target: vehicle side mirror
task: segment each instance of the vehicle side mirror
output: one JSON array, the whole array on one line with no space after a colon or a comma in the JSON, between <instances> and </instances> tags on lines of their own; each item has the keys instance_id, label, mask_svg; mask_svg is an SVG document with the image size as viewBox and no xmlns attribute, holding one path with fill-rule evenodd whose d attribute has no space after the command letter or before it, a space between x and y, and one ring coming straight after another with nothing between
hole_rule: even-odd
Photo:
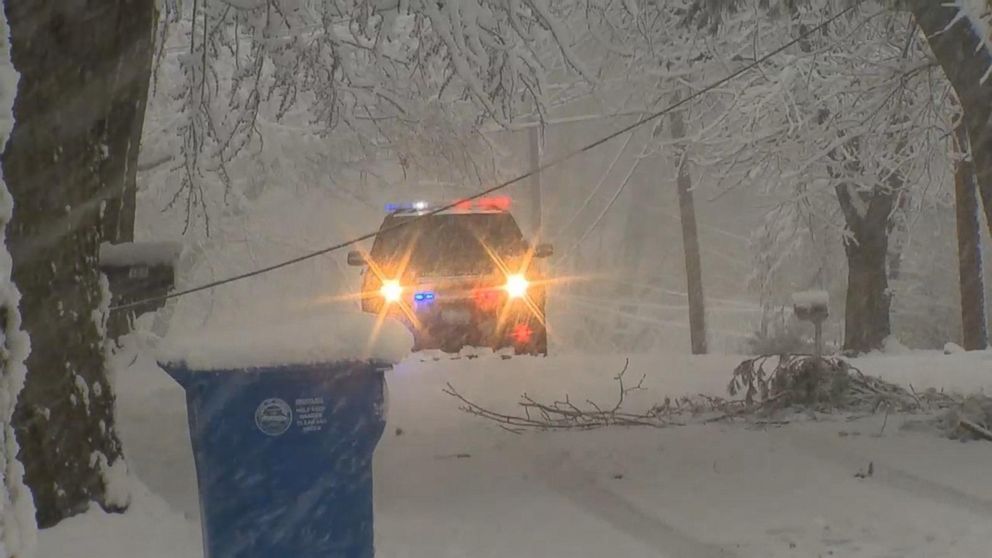
<instances>
[{"instance_id":1,"label":"vehicle side mirror","mask_svg":"<svg viewBox=\"0 0 992 558\"><path fill-rule=\"evenodd\" d=\"M349 266L362 266L366 265L366 258L360 251L355 250L348 252L347 261Z\"/></svg>"},{"instance_id":2,"label":"vehicle side mirror","mask_svg":"<svg viewBox=\"0 0 992 558\"><path fill-rule=\"evenodd\" d=\"M533 257L538 258L546 258L552 256L554 252L553 244L543 243L536 245L534 250Z\"/></svg>"}]
</instances>

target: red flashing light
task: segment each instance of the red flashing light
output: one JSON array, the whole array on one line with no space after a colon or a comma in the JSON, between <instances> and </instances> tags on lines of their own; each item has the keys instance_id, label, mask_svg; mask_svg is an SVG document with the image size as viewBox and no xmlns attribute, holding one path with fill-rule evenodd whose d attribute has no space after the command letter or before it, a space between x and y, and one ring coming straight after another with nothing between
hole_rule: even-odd
<instances>
[{"instance_id":1,"label":"red flashing light","mask_svg":"<svg viewBox=\"0 0 992 558\"><path fill-rule=\"evenodd\" d=\"M480 209L497 210L505 211L509 210L511 203L509 196L491 196L478 199L477 205Z\"/></svg>"},{"instance_id":2,"label":"red flashing light","mask_svg":"<svg viewBox=\"0 0 992 558\"><path fill-rule=\"evenodd\" d=\"M474 210L485 211L509 211L511 204L511 199L507 196L489 196L471 200L464 200L456 202L452 207L458 211L470 211Z\"/></svg>"},{"instance_id":3,"label":"red flashing light","mask_svg":"<svg viewBox=\"0 0 992 558\"><path fill-rule=\"evenodd\" d=\"M515 325L511 332L511 336L516 343L521 344L529 342L533 334L533 332L527 323L520 323Z\"/></svg>"}]
</instances>

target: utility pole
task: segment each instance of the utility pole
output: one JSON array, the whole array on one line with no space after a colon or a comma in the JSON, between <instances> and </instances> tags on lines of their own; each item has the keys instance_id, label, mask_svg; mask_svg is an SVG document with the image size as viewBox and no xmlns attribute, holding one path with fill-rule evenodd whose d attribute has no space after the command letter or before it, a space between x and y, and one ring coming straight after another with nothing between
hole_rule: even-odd
<instances>
[{"instance_id":1,"label":"utility pole","mask_svg":"<svg viewBox=\"0 0 992 558\"><path fill-rule=\"evenodd\" d=\"M687 162L687 146L682 142L676 150L676 162L678 169L677 184L686 272L691 346L692 354L707 354L707 345L705 319L705 309L700 252L691 178ZM679 110L671 113L672 138L676 140L684 139L686 134L683 113ZM680 102L680 95L677 91L673 97L672 103Z\"/></svg>"}]
</instances>

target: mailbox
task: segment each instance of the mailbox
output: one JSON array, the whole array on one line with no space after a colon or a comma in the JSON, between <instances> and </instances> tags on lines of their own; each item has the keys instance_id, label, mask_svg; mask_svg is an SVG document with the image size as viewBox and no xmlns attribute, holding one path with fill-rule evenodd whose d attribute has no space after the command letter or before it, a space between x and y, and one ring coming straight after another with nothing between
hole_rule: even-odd
<instances>
[{"instance_id":1,"label":"mailbox","mask_svg":"<svg viewBox=\"0 0 992 558\"><path fill-rule=\"evenodd\" d=\"M794 307L794 313L799 320L805 321L813 323L815 332L815 354L818 358L823 352L822 323L829 317L828 306L829 308L829 294L825 291L806 291L796 293L792 296Z\"/></svg>"},{"instance_id":2,"label":"mailbox","mask_svg":"<svg viewBox=\"0 0 992 558\"><path fill-rule=\"evenodd\" d=\"M175 270L181 251L181 245L173 242L134 242L132 243L111 244L105 243L100 247L99 262L100 270L108 277L112 307L131 304L147 299L165 296L172 290L175 284ZM164 300L160 300L141 304L125 309L111 311L108 322L108 327L111 337L117 337L127 332L131 321L136 316L161 309L164 305Z\"/></svg>"}]
</instances>

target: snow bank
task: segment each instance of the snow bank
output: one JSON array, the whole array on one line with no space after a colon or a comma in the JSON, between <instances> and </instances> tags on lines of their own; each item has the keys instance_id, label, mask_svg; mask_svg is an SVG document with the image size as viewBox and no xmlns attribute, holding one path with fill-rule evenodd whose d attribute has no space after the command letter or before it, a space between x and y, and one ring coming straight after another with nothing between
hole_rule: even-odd
<instances>
[{"instance_id":1,"label":"snow bank","mask_svg":"<svg viewBox=\"0 0 992 558\"><path fill-rule=\"evenodd\" d=\"M139 242L115 244L103 243L100 247L99 256L100 264L105 266L120 267L139 265L155 266L160 265L174 265L181 253L182 245L174 242Z\"/></svg>"},{"instance_id":2,"label":"snow bank","mask_svg":"<svg viewBox=\"0 0 992 558\"><path fill-rule=\"evenodd\" d=\"M134 496L131 507L125 514L107 514L94 505L84 514L67 519L51 529L46 530L40 540L38 555L47 558L76 558L93 557L116 558L192 558L202 556L200 531L196 524L175 511L159 496L151 493L144 485L133 480L127 491Z\"/></svg>"},{"instance_id":3,"label":"snow bank","mask_svg":"<svg viewBox=\"0 0 992 558\"><path fill-rule=\"evenodd\" d=\"M964 444L898 429L898 418L880 415L863 421L827 420L752 430L717 424L661 429L616 428L592 432L535 432L517 436L459 410L459 403L441 391L449 383L474 401L499 411L518 413L521 393L545 402L570 396L575 405L613 405L617 396L616 375L624 368L625 357L577 354L508 358L485 350L464 351L460 358L430 353L410 355L386 375L390 390L389 428L377 448L375 463L376 546L380 557L467 556L478 558L513 556L585 557L734 556L741 558L786 558L798 556L879 556L981 558L988 556L988 524L992 487L983 480L992 451L987 444ZM198 499L183 390L159 369L134 335L126 338L119 383L120 427L134 476L132 507L123 516L92 510L43 532L39 552L46 558L201 558ZM633 355L625 376L630 386L646 375L644 389L630 392L624 402L633 411L646 410L668 395L703 393L723 396L733 368L745 355L695 355ZM938 351L919 351L904 356L873 355L854 360L863 372L914 385L969 392L992 386L992 351L945 355ZM863 480L854 476L872 461L875 476ZM725 554L700 552L715 546L734 549Z\"/></svg>"},{"instance_id":4,"label":"snow bank","mask_svg":"<svg viewBox=\"0 0 992 558\"><path fill-rule=\"evenodd\" d=\"M963 394L980 393L992 393L992 351L972 351L959 353L945 354L941 351L916 351L907 349L904 353L872 353L852 360L853 364L867 374L874 375L906 387L911 386L918 391L930 388Z\"/></svg>"},{"instance_id":5,"label":"snow bank","mask_svg":"<svg viewBox=\"0 0 992 558\"><path fill-rule=\"evenodd\" d=\"M524 394L541 401L563 400L567 396L577 403L591 400L604 407L616 403L618 385L614 377L624 368L625 358L613 355L564 354L541 358L514 357L506 360L481 350L478 358L453 360L444 355L416 354L396 366L387 376L392 401L417 400L434 400L437 393L449 383L471 400L499 412L518 413L520 397ZM674 353L662 355L631 355L625 377L628 388L644 377L642 388L625 395L625 407L632 411L645 411L666 399L698 395L729 397L727 387L735 367L750 356L742 355L691 355ZM932 389L961 394L992 393L992 350L946 355L941 351L910 351L898 354L875 353L850 360L862 373L920 391ZM426 408L416 408L417 416L406 416L393 405L390 420L399 422L406 429L418 428L437 429L457 424L457 417L466 417L451 400L451 405L431 405Z\"/></svg>"},{"instance_id":6,"label":"snow bank","mask_svg":"<svg viewBox=\"0 0 992 558\"><path fill-rule=\"evenodd\" d=\"M245 322L212 328L209 332L196 331L167 337L160 346L158 358L161 363L181 363L194 370L226 370L273 366L287 364L310 364L333 361L373 359L397 363L411 352L412 336L402 324L388 318L379 323L376 315L356 313L329 313L290 320L257 319L245 326Z\"/></svg>"}]
</instances>

